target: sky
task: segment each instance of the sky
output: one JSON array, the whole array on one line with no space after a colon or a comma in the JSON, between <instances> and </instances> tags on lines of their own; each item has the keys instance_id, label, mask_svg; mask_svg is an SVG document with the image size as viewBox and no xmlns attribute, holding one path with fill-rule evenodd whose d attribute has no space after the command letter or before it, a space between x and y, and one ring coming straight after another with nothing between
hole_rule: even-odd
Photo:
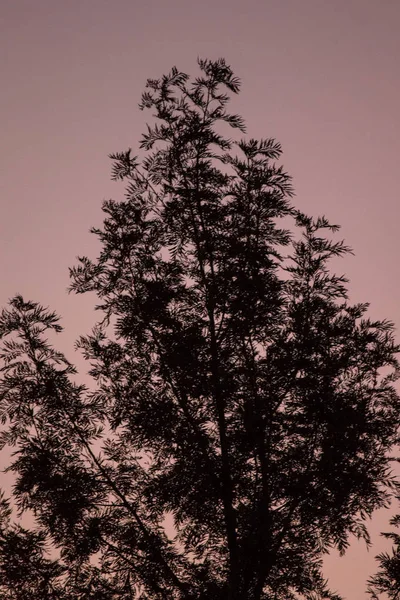
<instances>
[{"instance_id":1,"label":"sky","mask_svg":"<svg viewBox=\"0 0 400 600\"><path fill-rule=\"evenodd\" d=\"M242 81L242 90L231 106L246 119L249 137L276 137L283 146L283 166L293 176L296 206L315 216L323 214L342 226L341 233L356 255L345 259L339 267L350 279L350 300L371 302L370 317L391 319L400 326L398 265L399 247L400 68L400 0L141 0L2 0L0 10L0 307L16 293L49 306L60 314L65 328L58 345L80 367L83 363L73 350L74 340L94 325L93 297L67 295L68 268L74 265L76 255L96 256L97 243L87 230L102 223L101 203L105 199L122 197L123 190L110 180L110 153L136 147L150 115L139 111L138 104L147 78L157 78L176 65L180 70L197 75L196 57L215 59L223 56ZM374 571L374 555L385 546L377 534L387 526L388 512L380 511L371 523L375 546L368 553L361 543L353 543L346 557L330 556L325 565L332 587L352 600L364 598L364 582Z\"/></svg>"}]
</instances>

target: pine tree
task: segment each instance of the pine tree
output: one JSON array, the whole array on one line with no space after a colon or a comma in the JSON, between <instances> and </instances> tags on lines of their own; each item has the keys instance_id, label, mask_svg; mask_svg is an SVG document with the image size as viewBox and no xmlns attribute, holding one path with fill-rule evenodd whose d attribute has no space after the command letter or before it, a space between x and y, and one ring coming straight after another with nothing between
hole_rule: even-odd
<instances>
[{"instance_id":1,"label":"pine tree","mask_svg":"<svg viewBox=\"0 0 400 600\"><path fill-rule=\"evenodd\" d=\"M349 304L345 277L330 273L329 260L347 255L350 249L332 236L338 230L324 217L310 218L294 207L291 179L278 164L282 147L273 139L230 140L225 133L246 132L242 118L226 112L230 94L239 93L240 83L223 59L215 61L199 60L200 76L192 81L175 68L160 80L148 80L140 108L153 110L156 121L142 138L138 157L128 152L112 154L114 179L126 181L126 200L104 202L104 227L92 230L102 245L96 261L83 256L70 272L73 293L96 292L99 320L92 332L76 342L90 365L93 389L75 383L73 365L47 341L49 333L62 331L56 313L16 295L0 316L2 376L0 392L3 446L15 447L14 459L8 468L15 475L13 502L22 515L29 510L36 524L30 532L13 521L10 505L4 498L0 528L0 592L2 599L59 599L294 600L298 598L336 598L322 575L322 558L333 547L345 552L352 534L369 542L366 521L375 509L386 506L396 486L390 467L389 453L397 439L400 403L394 385L399 373L392 323L367 319L368 304Z\"/></svg>"}]
</instances>

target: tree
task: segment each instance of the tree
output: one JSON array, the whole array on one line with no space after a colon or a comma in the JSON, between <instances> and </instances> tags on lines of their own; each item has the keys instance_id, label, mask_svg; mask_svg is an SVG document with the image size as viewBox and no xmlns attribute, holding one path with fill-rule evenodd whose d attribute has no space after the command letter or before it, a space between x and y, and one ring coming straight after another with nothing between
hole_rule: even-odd
<instances>
[{"instance_id":1,"label":"tree","mask_svg":"<svg viewBox=\"0 0 400 600\"><path fill-rule=\"evenodd\" d=\"M104 202L104 228L92 230L101 242L101 253L95 261L83 256L71 271L71 290L78 293L96 292L101 317L91 333L78 339L95 383L93 391L74 381L75 368L48 342L48 333L62 331L55 313L17 295L0 316L3 364L0 397L3 423L2 444L15 447L15 458L8 469L15 474L14 501L20 512L32 511L36 529L29 531L14 523L5 499L0 534L0 589L3 598L27 598L25 581L33 581L30 598L88 599L135 598L182 600L336 598L322 575L322 556L335 546L343 553L352 534L369 542L366 520L376 508L386 506L397 483L391 473L389 452L397 440L400 406L394 384L400 373L392 323L367 319L367 304L349 305L345 278L329 272L329 259L346 255L351 250L331 236L338 230L324 216L313 220L293 207L291 179L276 162L282 151L275 139L230 141L223 132L233 129L245 133L244 120L227 112L229 93L239 92L239 81L225 61L198 60L202 75L193 81L175 68L160 80L149 80L140 107L154 110L156 122L141 139L142 159L128 152L113 154L113 179L126 181L126 200ZM28 547L32 557L28 564L12 547ZM46 556L46 544L54 551Z\"/></svg>"},{"instance_id":2,"label":"tree","mask_svg":"<svg viewBox=\"0 0 400 600\"><path fill-rule=\"evenodd\" d=\"M368 590L372 600L378 600L381 594L390 600L398 600L400 593L400 538L399 534L392 531L380 534L387 539L391 540L393 544L391 553L387 552L382 552L377 558L380 567L378 571L369 581L369 586ZM391 525L398 527L400 523L400 515L395 515L390 521ZM397 501L400 501L400 494L397 494Z\"/></svg>"}]
</instances>

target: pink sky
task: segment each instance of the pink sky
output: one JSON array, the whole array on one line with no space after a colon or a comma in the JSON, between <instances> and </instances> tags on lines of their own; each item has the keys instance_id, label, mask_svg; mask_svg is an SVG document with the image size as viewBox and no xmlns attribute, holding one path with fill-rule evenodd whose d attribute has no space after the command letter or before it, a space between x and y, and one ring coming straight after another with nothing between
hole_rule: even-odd
<instances>
[{"instance_id":1,"label":"pink sky","mask_svg":"<svg viewBox=\"0 0 400 600\"><path fill-rule=\"evenodd\" d=\"M352 301L371 301L371 317L392 319L399 325L398 253L400 126L400 0L141 0L3 0L0 13L0 113L1 117L0 170L0 306L17 292L50 306L62 315L66 330L58 345L74 361L72 346L78 334L88 332L94 321L91 298L67 296L68 268L74 264L76 254L93 254L97 249L87 229L102 222L101 201L107 197L121 198L121 188L110 182L109 152L135 148L149 116L136 108L147 77L159 77L174 65L189 73L196 73L196 57L215 58L223 55L243 82L242 92L231 105L246 118L249 137L276 137L284 147L283 165L294 178L298 207L313 214L323 214L342 225L342 235L357 253L344 261L340 268L349 276ZM373 557L383 544L378 540L379 545L367 553L360 544L354 544L345 559L330 558L326 563L332 586L352 600L364 598L364 582L374 569ZM387 516L384 512L376 517L372 526L375 533L386 527Z\"/></svg>"}]
</instances>

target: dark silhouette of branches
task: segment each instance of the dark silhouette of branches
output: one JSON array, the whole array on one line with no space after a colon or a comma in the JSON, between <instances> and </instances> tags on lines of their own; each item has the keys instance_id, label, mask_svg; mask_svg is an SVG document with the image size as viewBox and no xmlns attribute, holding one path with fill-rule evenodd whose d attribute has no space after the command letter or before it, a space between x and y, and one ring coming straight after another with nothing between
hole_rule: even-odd
<instances>
[{"instance_id":1,"label":"dark silhouette of branches","mask_svg":"<svg viewBox=\"0 0 400 600\"><path fill-rule=\"evenodd\" d=\"M81 258L70 272L73 293L96 292L100 317L92 332L76 342L90 365L94 389L74 383L75 368L47 340L49 331L61 332L57 316L39 304L14 297L0 315L1 361L0 401L2 425L1 444L15 449L9 469L16 476L12 500L21 514L31 511L36 524L30 532L15 523L6 499L2 504L0 539L0 597L13 599L108 600L114 599L245 600L337 599L322 575L322 556L333 547L344 553L353 534L369 543L366 521L375 509L386 506L397 487L391 474L389 453L398 440L399 398L394 387L399 373L392 323L367 319L368 304L349 305L345 277L330 273L329 260L347 255L351 249L333 237L339 228L323 217L311 218L292 206L292 181L279 164L282 148L274 139L230 139L221 132L246 133L243 118L228 112L229 94L239 93L240 83L223 59L215 61L199 60L200 76L192 81L175 68L160 80L149 80L140 107L152 110L156 120L141 139L142 161L130 151L112 154L112 179L126 181L126 199L104 202L104 227L92 230L102 244L98 259Z\"/></svg>"}]
</instances>

